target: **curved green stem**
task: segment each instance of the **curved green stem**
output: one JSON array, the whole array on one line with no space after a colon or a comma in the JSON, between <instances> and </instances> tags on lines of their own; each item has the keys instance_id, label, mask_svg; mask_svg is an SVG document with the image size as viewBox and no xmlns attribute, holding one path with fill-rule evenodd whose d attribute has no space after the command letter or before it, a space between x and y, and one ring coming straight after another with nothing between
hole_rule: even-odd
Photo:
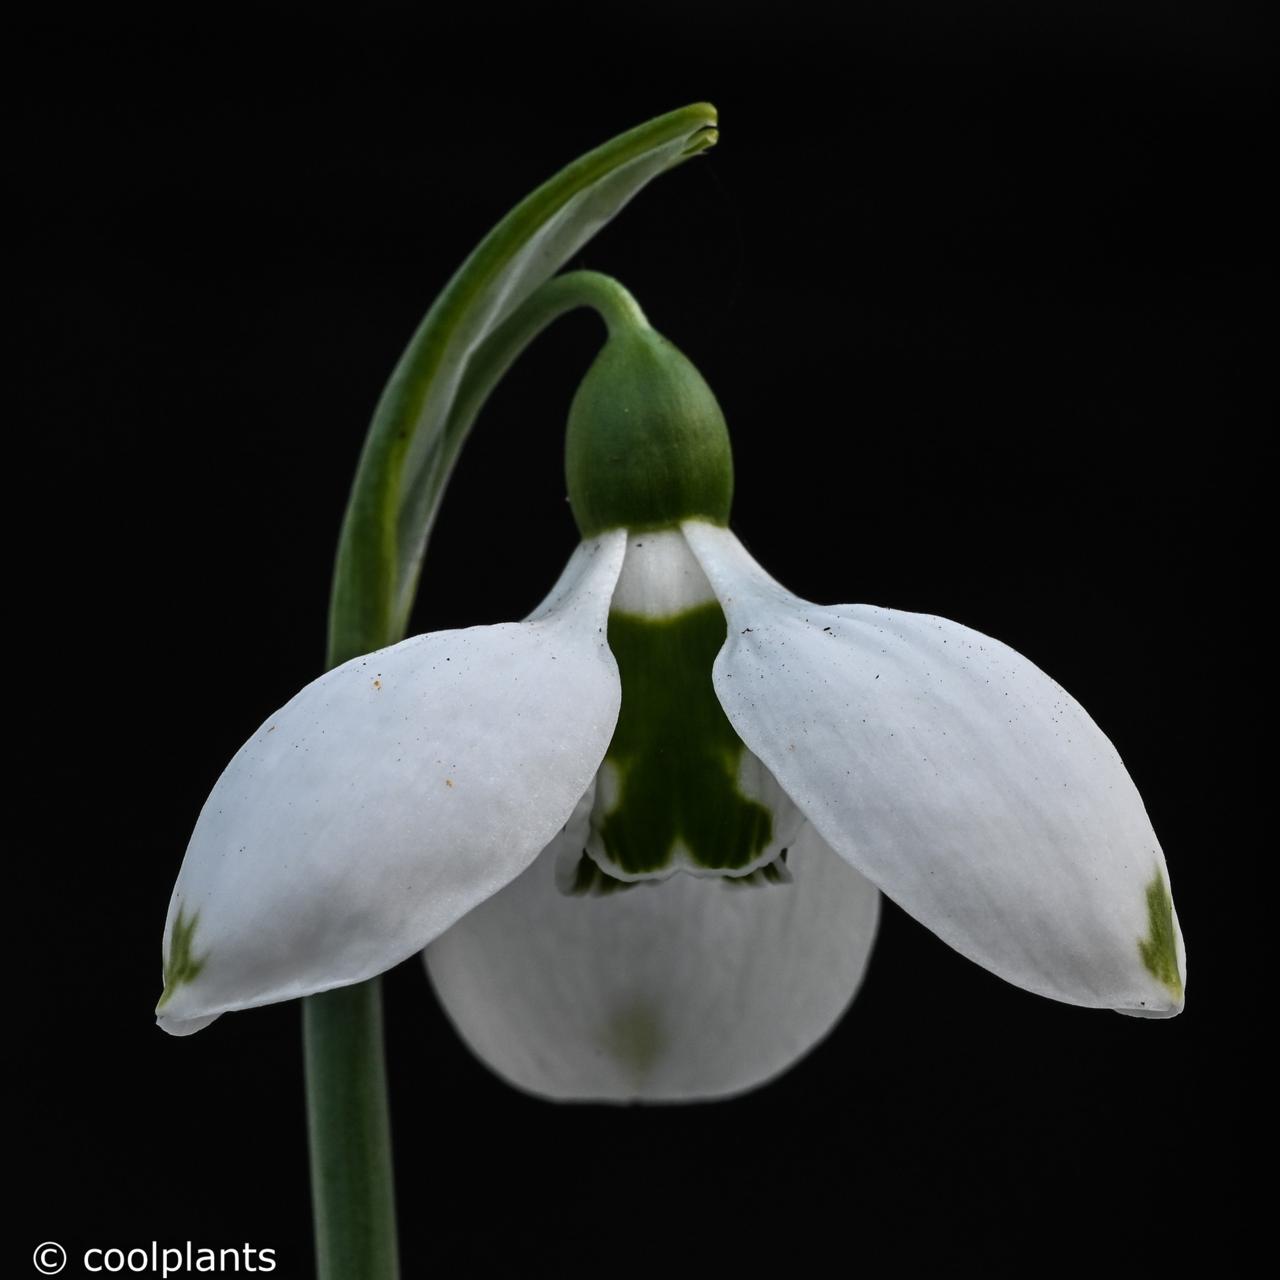
<instances>
[{"instance_id":1,"label":"curved green stem","mask_svg":"<svg viewBox=\"0 0 1280 1280\"><path fill-rule=\"evenodd\" d=\"M443 465L451 469L476 417L496 385L527 346L554 320L571 310L586 306L598 311L611 335L627 327L648 328L647 319L633 296L619 281L598 272L582 270L552 278L537 290L483 341L468 363L444 429Z\"/></svg>"},{"instance_id":2,"label":"curved green stem","mask_svg":"<svg viewBox=\"0 0 1280 1280\"><path fill-rule=\"evenodd\" d=\"M490 231L445 286L406 347L375 409L352 487L336 555L330 623L331 648L345 660L402 639L427 545L450 469L443 435L460 385L480 346L651 180L711 147L717 139L716 110L707 103L698 103L644 123L574 161L524 199Z\"/></svg>"}]
</instances>

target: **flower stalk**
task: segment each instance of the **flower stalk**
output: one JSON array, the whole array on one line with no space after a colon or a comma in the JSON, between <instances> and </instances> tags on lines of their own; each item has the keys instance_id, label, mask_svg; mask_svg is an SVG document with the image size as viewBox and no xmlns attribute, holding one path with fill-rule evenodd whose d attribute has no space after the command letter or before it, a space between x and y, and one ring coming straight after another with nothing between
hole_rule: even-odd
<instances>
[{"instance_id":1,"label":"flower stalk","mask_svg":"<svg viewBox=\"0 0 1280 1280\"><path fill-rule=\"evenodd\" d=\"M317 1275L320 1280L394 1280L399 1275L389 1112L383 1045L380 977L306 998L304 1002L304 1046Z\"/></svg>"}]
</instances>

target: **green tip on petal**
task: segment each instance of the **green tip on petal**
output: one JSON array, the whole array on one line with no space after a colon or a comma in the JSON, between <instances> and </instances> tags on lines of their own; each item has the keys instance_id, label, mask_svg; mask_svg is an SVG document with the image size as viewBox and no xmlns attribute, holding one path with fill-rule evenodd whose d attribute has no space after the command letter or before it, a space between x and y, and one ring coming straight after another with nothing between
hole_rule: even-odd
<instances>
[{"instance_id":1,"label":"green tip on petal","mask_svg":"<svg viewBox=\"0 0 1280 1280\"><path fill-rule=\"evenodd\" d=\"M637 1087L641 1087L669 1048L670 1036L664 1027L662 1006L657 1000L639 997L632 1002L622 1004L606 1024L601 1038L605 1049L618 1063L624 1075L629 1076Z\"/></svg>"},{"instance_id":2,"label":"green tip on petal","mask_svg":"<svg viewBox=\"0 0 1280 1280\"><path fill-rule=\"evenodd\" d=\"M1146 969L1180 1001L1183 996L1183 985L1178 963L1172 901L1164 876L1158 871L1145 889L1149 924L1148 937L1138 943L1139 952Z\"/></svg>"},{"instance_id":3,"label":"green tip on petal","mask_svg":"<svg viewBox=\"0 0 1280 1280\"><path fill-rule=\"evenodd\" d=\"M198 911L188 920L180 907L172 929L168 952L163 971L164 989L156 1010L162 1009L179 987L195 980L204 967L208 955L196 957L193 948L193 940L199 917Z\"/></svg>"}]
</instances>

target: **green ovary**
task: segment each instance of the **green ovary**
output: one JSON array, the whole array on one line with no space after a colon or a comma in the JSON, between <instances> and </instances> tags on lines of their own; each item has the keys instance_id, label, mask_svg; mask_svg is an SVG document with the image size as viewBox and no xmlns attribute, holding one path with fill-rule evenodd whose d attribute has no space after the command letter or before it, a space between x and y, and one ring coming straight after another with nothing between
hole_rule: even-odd
<instances>
[{"instance_id":1,"label":"green ovary","mask_svg":"<svg viewBox=\"0 0 1280 1280\"><path fill-rule=\"evenodd\" d=\"M737 781L744 748L721 708L712 686L712 665L726 638L726 622L718 604L710 603L669 618L654 619L618 612L610 616L608 639L620 670L622 693L620 717L605 759L604 774L612 772L616 788L602 813L599 794L593 821L595 851L628 876L652 875L672 866L678 845L699 868L737 873L757 860L773 838L773 816L769 808L743 794Z\"/></svg>"}]
</instances>

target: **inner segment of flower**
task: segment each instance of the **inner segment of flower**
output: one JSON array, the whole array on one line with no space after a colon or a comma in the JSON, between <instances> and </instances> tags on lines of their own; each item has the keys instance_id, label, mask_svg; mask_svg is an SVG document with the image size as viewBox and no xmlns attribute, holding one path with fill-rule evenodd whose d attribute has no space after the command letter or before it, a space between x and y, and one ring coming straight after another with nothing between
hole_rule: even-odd
<instances>
[{"instance_id":1,"label":"inner segment of flower","mask_svg":"<svg viewBox=\"0 0 1280 1280\"><path fill-rule=\"evenodd\" d=\"M712 665L726 638L725 616L679 531L632 535L612 605L607 636L620 671L622 695L619 721L598 776L587 844L567 888L572 892L606 892L637 881L663 879L680 870L694 875L731 877L740 883L775 883L787 879L784 856L804 819L765 767L742 743L722 710L712 685Z\"/></svg>"}]
</instances>

